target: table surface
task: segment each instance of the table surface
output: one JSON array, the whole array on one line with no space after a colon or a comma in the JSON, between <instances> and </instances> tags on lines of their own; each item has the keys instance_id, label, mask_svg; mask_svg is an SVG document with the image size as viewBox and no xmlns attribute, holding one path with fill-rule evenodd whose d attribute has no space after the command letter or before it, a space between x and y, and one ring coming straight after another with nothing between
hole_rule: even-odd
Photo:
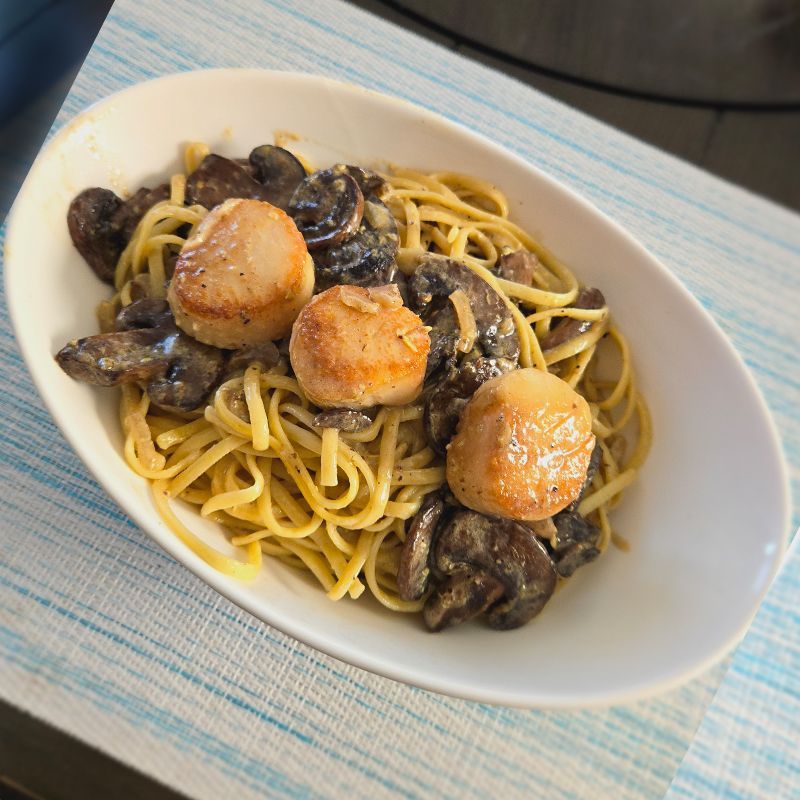
<instances>
[{"instance_id":1,"label":"table surface","mask_svg":"<svg viewBox=\"0 0 800 800\"><path fill-rule=\"evenodd\" d=\"M107 499L50 422L20 362L4 310L0 340L3 375L2 541L0 553L0 698L190 797L320 797L351 796L658 797L788 797L800 789L794 751L800 717L800 625L794 599L800 584L800 553L788 559L745 640L732 657L681 688L646 702L582 712L528 712L459 701L397 684L339 663L260 623L210 590L160 551ZM335 0L318 0L311 9L282 0L261 3L233 0L222 8L208 0L171 5L168 19L157 3L123 0L114 7L57 119L58 127L87 104L117 89L167 72L213 66L255 66L321 73L405 97L491 136L578 191L628 228L694 292L734 342L759 381L783 437L797 499L799 453L797 313L800 240L798 217L616 132L509 79Z\"/></svg>"}]
</instances>

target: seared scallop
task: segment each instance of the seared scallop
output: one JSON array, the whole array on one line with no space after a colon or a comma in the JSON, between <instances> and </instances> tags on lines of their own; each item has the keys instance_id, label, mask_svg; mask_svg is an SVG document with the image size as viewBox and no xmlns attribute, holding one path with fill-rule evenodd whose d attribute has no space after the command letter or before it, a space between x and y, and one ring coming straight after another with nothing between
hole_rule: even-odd
<instances>
[{"instance_id":1,"label":"seared scallop","mask_svg":"<svg viewBox=\"0 0 800 800\"><path fill-rule=\"evenodd\" d=\"M462 412L457 432L447 450L446 476L451 489L461 504L482 513L521 520L541 520L552 516L573 502L579 495L585 479L595 441L588 402L557 376L535 369L529 368L511 371L480 386Z\"/></svg>"},{"instance_id":2,"label":"seared scallop","mask_svg":"<svg viewBox=\"0 0 800 800\"><path fill-rule=\"evenodd\" d=\"M313 402L324 408L365 408L377 405L402 405L413 401L421 391L430 344L427 331L419 317L403 305L396 285L368 288L337 285L316 296L302 311L295 322L290 343L291 364L302 389Z\"/></svg>"},{"instance_id":3,"label":"seared scallop","mask_svg":"<svg viewBox=\"0 0 800 800\"><path fill-rule=\"evenodd\" d=\"M290 217L281 210L263 201L248 199L229 199L212 210L183 247L177 261L168 293L168 300L178 326L201 342L222 348L233 349L287 336L301 308L312 296L314 281L313 263L307 251L304 240Z\"/></svg>"}]
</instances>

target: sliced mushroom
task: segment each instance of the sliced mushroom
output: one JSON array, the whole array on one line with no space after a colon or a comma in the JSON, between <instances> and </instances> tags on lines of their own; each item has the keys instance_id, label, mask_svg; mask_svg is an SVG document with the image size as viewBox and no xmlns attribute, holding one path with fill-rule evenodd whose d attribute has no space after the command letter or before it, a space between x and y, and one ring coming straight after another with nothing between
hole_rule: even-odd
<instances>
[{"instance_id":1,"label":"sliced mushroom","mask_svg":"<svg viewBox=\"0 0 800 800\"><path fill-rule=\"evenodd\" d=\"M451 365L445 375L431 390L426 400L424 411L424 424L429 443L436 452L444 455L447 445L455 433L461 413L469 400L481 385L492 378L503 374L502 360L493 358L477 357Z\"/></svg>"},{"instance_id":2,"label":"sliced mushroom","mask_svg":"<svg viewBox=\"0 0 800 800\"><path fill-rule=\"evenodd\" d=\"M227 355L223 350L200 343L176 328L163 339L160 345L169 360L169 367L164 375L155 378L147 384L146 391L152 402L167 410L187 411L196 409L205 404L212 389L217 385L227 360Z\"/></svg>"},{"instance_id":3,"label":"sliced mushroom","mask_svg":"<svg viewBox=\"0 0 800 800\"><path fill-rule=\"evenodd\" d=\"M333 167L334 172L344 172L354 178L358 184L365 198L371 197L383 200L387 194L390 188L388 182L380 175L377 172L358 166L338 164Z\"/></svg>"},{"instance_id":4,"label":"sliced mushroom","mask_svg":"<svg viewBox=\"0 0 800 800\"><path fill-rule=\"evenodd\" d=\"M241 373L252 364L258 364L262 371L268 371L279 363L281 356L275 344L270 341L265 341L255 345L247 346L234 351L230 356L227 365L226 374Z\"/></svg>"},{"instance_id":5,"label":"sliced mushroom","mask_svg":"<svg viewBox=\"0 0 800 800\"><path fill-rule=\"evenodd\" d=\"M232 160L246 172L249 176L255 180L259 181L257 168L250 162L249 158L236 158Z\"/></svg>"},{"instance_id":6,"label":"sliced mushroom","mask_svg":"<svg viewBox=\"0 0 800 800\"><path fill-rule=\"evenodd\" d=\"M133 302L119 311L115 320L115 331L124 331L140 329L168 327L174 325L172 313L166 300L154 298L143 298Z\"/></svg>"},{"instance_id":7,"label":"sliced mushroom","mask_svg":"<svg viewBox=\"0 0 800 800\"><path fill-rule=\"evenodd\" d=\"M591 321L562 318L539 343L543 351L550 350L588 331L593 323ZM579 291L572 307L580 309L600 309L606 305L605 299L600 289L583 287Z\"/></svg>"},{"instance_id":8,"label":"sliced mushroom","mask_svg":"<svg viewBox=\"0 0 800 800\"><path fill-rule=\"evenodd\" d=\"M530 531L512 520L489 517L469 510L460 510L455 512L439 532L434 549L434 566L436 573L450 579L437 588L425 606L424 617L429 629L436 630L486 610L489 626L500 630L512 629L523 625L539 613L553 593L556 583L556 569L545 548ZM469 588L469 583L476 583L476 591ZM466 605L462 611L457 608L462 601ZM502 593L498 594L496 584L502 586Z\"/></svg>"},{"instance_id":9,"label":"sliced mushroom","mask_svg":"<svg viewBox=\"0 0 800 800\"><path fill-rule=\"evenodd\" d=\"M556 534L553 558L559 575L563 577L571 577L575 570L598 557L600 553L598 546L600 535L600 529L575 511L566 510L552 517L556 530Z\"/></svg>"},{"instance_id":10,"label":"sliced mushroom","mask_svg":"<svg viewBox=\"0 0 800 800\"><path fill-rule=\"evenodd\" d=\"M77 195L70 205L67 216L68 229L74 245L100 279L112 283L117 262L123 250L129 241L142 217L153 205L168 198L170 191L169 185L163 184L153 189L143 187L127 200L123 201L112 191L100 188L87 189Z\"/></svg>"},{"instance_id":11,"label":"sliced mushroom","mask_svg":"<svg viewBox=\"0 0 800 800\"><path fill-rule=\"evenodd\" d=\"M319 292L338 284L348 284L366 287L383 285L395 282L397 270L396 259L399 242L396 222L393 216L382 202L373 197L365 201L362 221L357 233L344 242L313 253L316 276L315 290Z\"/></svg>"},{"instance_id":12,"label":"sliced mushroom","mask_svg":"<svg viewBox=\"0 0 800 800\"><path fill-rule=\"evenodd\" d=\"M428 387L425 408L425 426L432 447L442 454L455 431L460 414L469 399L482 383L516 368L520 349L519 340L511 313L498 293L476 273L460 262L440 256L427 254L419 258L417 269L409 280L409 303L430 328L431 347L426 374ZM450 297L458 288L466 295L475 321L477 337L470 353L462 357L457 348L460 337L458 319Z\"/></svg>"},{"instance_id":13,"label":"sliced mushroom","mask_svg":"<svg viewBox=\"0 0 800 800\"><path fill-rule=\"evenodd\" d=\"M432 254L424 254L420 258L416 269L409 282L411 306L427 324L438 325L442 318L441 312L446 305L450 305L449 296L458 289L462 290L468 298L476 324L478 334L475 347L480 355L507 360L510 368L515 366L519 358L520 344L511 313L502 298L487 282L465 265L455 260ZM446 316L448 326L454 317Z\"/></svg>"},{"instance_id":14,"label":"sliced mushroom","mask_svg":"<svg viewBox=\"0 0 800 800\"><path fill-rule=\"evenodd\" d=\"M531 286L539 265L539 261L536 255L525 249L522 249L502 255L497 266L496 272L501 278L527 286Z\"/></svg>"},{"instance_id":15,"label":"sliced mushroom","mask_svg":"<svg viewBox=\"0 0 800 800\"><path fill-rule=\"evenodd\" d=\"M269 202L267 189L250 175L247 170L233 160L214 154L210 154L205 157L196 170L189 175L186 182L186 201L189 205L198 204L210 210L228 199L234 198L263 200Z\"/></svg>"},{"instance_id":16,"label":"sliced mushroom","mask_svg":"<svg viewBox=\"0 0 800 800\"><path fill-rule=\"evenodd\" d=\"M157 203L170 198L170 185L165 183L151 189L144 187L140 188L137 192L121 204L112 217L112 225L118 230L123 242L127 244L134 232L139 222L146 212Z\"/></svg>"},{"instance_id":17,"label":"sliced mushroom","mask_svg":"<svg viewBox=\"0 0 800 800\"><path fill-rule=\"evenodd\" d=\"M412 520L403 546L397 578L398 589L401 597L407 600L416 600L424 596L429 587L431 552L437 527L445 509L445 505L439 492L428 495Z\"/></svg>"},{"instance_id":18,"label":"sliced mushroom","mask_svg":"<svg viewBox=\"0 0 800 800\"><path fill-rule=\"evenodd\" d=\"M423 608L423 618L427 627L434 632L465 622L483 613L503 597L505 593L505 587L499 579L487 573L473 570L467 567L463 567L456 570L438 585L436 591L429 599Z\"/></svg>"},{"instance_id":19,"label":"sliced mushroom","mask_svg":"<svg viewBox=\"0 0 800 800\"><path fill-rule=\"evenodd\" d=\"M431 375L436 375L436 380L440 380L440 370L446 372L456 364L457 346L460 338L459 325L455 309L452 303L448 302L437 308L429 309L423 320L431 329L429 333L431 344L426 371L426 381ZM409 291L409 301L413 308L412 298Z\"/></svg>"},{"instance_id":20,"label":"sliced mushroom","mask_svg":"<svg viewBox=\"0 0 800 800\"><path fill-rule=\"evenodd\" d=\"M112 225L112 218L122 204L122 200L112 191L100 188L89 188L78 194L71 202L67 216L68 229L74 246L99 278L109 283L113 282L115 267L124 246L118 230Z\"/></svg>"},{"instance_id":21,"label":"sliced mushroom","mask_svg":"<svg viewBox=\"0 0 800 800\"><path fill-rule=\"evenodd\" d=\"M126 383L145 382L165 372L169 364L169 357L159 348L164 335L161 329L135 329L90 336L69 342L56 354L56 361L63 370L74 379L100 386L113 386Z\"/></svg>"},{"instance_id":22,"label":"sliced mushroom","mask_svg":"<svg viewBox=\"0 0 800 800\"><path fill-rule=\"evenodd\" d=\"M298 186L306 177L305 169L298 159L291 153L283 148L271 145L263 145L254 149L249 156L249 161L254 177L265 186L267 201L285 211L288 209L291 198Z\"/></svg>"},{"instance_id":23,"label":"sliced mushroom","mask_svg":"<svg viewBox=\"0 0 800 800\"><path fill-rule=\"evenodd\" d=\"M372 425L373 419L364 412L345 408L338 408L324 411L317 414L312 421L313 428L334 428L345 433L353 433L365 430Z\"/></svg>"},{"instance_id":24,"label":"sliced mushroom","mask_svg":"<svg viewBox=\"0 0 800 800\"><path fill-rule=\"evenodd\" d=\"M201 406L217 383L227 360L227 352L202 344L177 329L164 301L144 299L133 303L121 311L116 320L117 331L87 337L68 343L56 356L57 363L71 377L94 385L111 386L127 383L144 383L150 400L163 408L182 411L192 410Z\"/></svg>"},{"instance_id":25,"label":"sliced mushroom","mask_svg":"<svg viewBox=\"0 0 800 800\"><path fill-rule=\"evenodd\" d=\"M288 209L304 239L309 250L319 249L335 245L349 238L358 230L364 210L364 197L355 179L345 173L329 169L316 172L306 177L299 185L291 197Z\"/></svg>"}]
</instances>

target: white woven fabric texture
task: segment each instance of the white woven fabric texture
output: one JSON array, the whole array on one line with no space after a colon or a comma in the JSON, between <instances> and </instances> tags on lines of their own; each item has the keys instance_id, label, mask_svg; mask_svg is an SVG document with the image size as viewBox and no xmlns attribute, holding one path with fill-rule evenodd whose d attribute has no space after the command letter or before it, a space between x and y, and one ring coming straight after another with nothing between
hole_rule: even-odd
<instances>
[{"instance_id":1,"label":"white woven fabric texture","mask_svg":"<svg viewBox=\"0 0 800 800\"><path fill-rule=\"evenodd\" d=\"M3 304L0 351L5 390L0 399L3 423L0 562L0 695L193 798L335 797L659 798L665 793L727 668L721 664L683 688L651 701L605 710L570 713L518 711L449 699L379 678L326 657L255 620L209 589L152 544L100 490L49 420L18 357ZM179 70L218 66L246 66L308 71L343 79L412 100L490 136L577 190L626 227L687 284L727 332L753 369L781 429L797 488L800 432L796 419L797 355L796 307L800 258L798 217L624 136L521 85L336 0L297 4L286 0L158 3L153 0L120 0L111 12L56 122L56 128L93 101L130 84ZM760 659L781 634L767 624ZM696 774L722 768L708 759Z\"/></svg>"},{"instance_id":2,"label":"white woven fabric texture","mask_svg":"<svg viewBox=\"0 0 800 800\"><path fill-rule=\"evenodd\" d=\"M736 798L740 800L760 800L764 798L790 798L800 796L800 760L797 755L800 738L800 614L797 609L797 599L800 592L800 536L796 536L789 553L747 636L735 653L730 668L701 725L665 799Z\"/></svg>"}]
</instances>

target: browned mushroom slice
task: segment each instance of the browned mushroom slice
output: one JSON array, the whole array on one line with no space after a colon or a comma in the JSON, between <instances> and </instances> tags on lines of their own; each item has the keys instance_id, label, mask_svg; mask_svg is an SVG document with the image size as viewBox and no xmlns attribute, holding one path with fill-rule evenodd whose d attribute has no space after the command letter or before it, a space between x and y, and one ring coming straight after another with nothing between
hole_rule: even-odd
<instances>
[{"instance_id":1,"label":"browned mushroom slice","mask_svg":"<svg viewBox=\"0 0 800 800\"><path fill-rule=\"evenodd\" d=\"M152 189L145 187L140 188L137 192L121 204L112 217L112 224L119 232L125 245L130 240L139 222L146 212L156 204L169 198L170 194L169 184L164 183Z\"/></svg>"},{"instance_id":2,"label":"browned mushroom slice","mask_svg":"<svg viewBox=\"0 0 800 800\"><path fill-rule=\"evenodd\" d=\"M439 532L435 546L434 568L442 576L482 576L482 585L489 587L498 582L502 587L502 595L486 611L490 627L502 630L515 628L525 624L540 612L554 591L557 577L555 567L545 548L530 531L512 520L489 517L469 510L458 510ZM443 583L443 591L436 590L426 604L426 620L444 620L444 624L460 621L460 614L447 614L449 607L463 599L470 603L467 613L472 612L472 595L465 587L457 592L453 591L454 583ZM480 597L495 594L481 590Z\"/></svg>"},{"instance_id":3,"label":"browned mushroom slice","mask_svg":"<svg viewBox=\"0 0 800 800\"><path fill-rule=\"evenodd\" d=\"M317 414L312 421L312 426L316 428L335 428L346 433L353 433L365 430L373 424L373 419L365 413L355 410L343 408L325 410Z\"/></svg>"},{"instance_id":4,"label":"browned mushroom slice","mask_svg":"<svg viewBox=\"0 0 800 800\"><path fill-rule=\"evenodd\" d=\"M426 603L423 609L423 618L427 627L434 632L465 622L483 613L504 596L505 588L501 581L489 574L464 567L457 570L438 585L435 593Z\"/></svg>"},{"instance_id":5,"label":"browned mushroom slice","mask_svg":"<svg viewBox=\"0 0 800 800\"><path fill-rule=\"evenodd\" d=\"M258 364L263 371L267 371L279 363L281 356L275 344L269 340L256 345L252 345L233 351L229 359L226 372L231 375L243 371L252 364Z\"/></svg>"},{"instance_id":6,"label":"browned mushroom slice","mask_svg":"<svg viewBox=\"0 0 800 800\"><path fill-rule=\"evenodd\" d=\"M206 401L211 391L218 383L226 363L227 353L215 347L203 344L175 328L162 340L161 345L165 354L169 359L169 366L165 374L150 381L146 387L147 393L153 403L167 410L188 411L201 407Z\"/></svg>"},{"instance_id":7,"label":"browned mushroom slice","mask_svg":"<svg viewBox=\"0 0 800 800\"><path fill-rule=\"evenodd\" d=\"M438 308L429 308L422 320L431 328L429 334L431 345L426 370L426 381L431 376L454 365L456 360L457 348L460 338L460 331L455 309L451 302L446 302ZM407 289L409 305L414 306L410 293ZM440 379L441 375L436 375L436 380Z\"/></svg>"},{"instance_id":8,"label":"browned mushroom slice","mask_svg":"<svg viewBox=\"0 0 800 800\"><path fill-rule=\"evenodd\" d=\"M412 520L403 546L397 578L398 589L401 597L407 600L416 600L424 596L430 582L430 558L436 530L445 508L441 495L437 492L428 495Z\"/></svg>"},{"instance_id":9,"label":"browned mushroom slice","mask_svg":"<svg viewBox=\"0 0 800 800\"><path fill-rule=\"evenodd\" d=\"M68 228L74 245L101 280L112 283L117 262L141 218L151 207L169 196L169 186L164 184L153 189L141 188L132 197L125 201L109 190L98 188L86 189L75 197L70 205L67 216Z\"/></svg>"},{"instance_id":10,"label":"browned mushroom slice","mask_svg":"<svg viewBox=\"0 0 800 800\"><path fill-rule=\"evenodd\" d=\"M598 545L600 534L600 529L575 511L566 510L554 516L553 520L556 530L555 544L553 557L555 561L558 573L563 577L570 577L578 568L595 559L599 556L600 552Z\"/></svg>"},{"instance_id":11,"label":"browned mushroom slice","mask_svg":"<svg viewBox=\"0 0 800 800\"><path fill-rule=\"evenodd\" d=\"M383 200L387 194L390 188L388 182L380 175L376 172L362 167L350 165L338 164L333 167L334 172L345 172L355 179L365 198L371 197Z\"/></svg>"},{"instance_id":12,"label":"browned mushroom slice","mask_svg":"<svg viewBox=\"0 0 800 800\"><path fill-rule=\"evenodd\" d=\"M212 208L231 198L255 199L268 201L267 189L252 177L245 169L234 161L215 154L206 156L196 170L189 175L186 182L186 204L198 204L208 209Z\"/></svg>"},{"instance_id":13,"label":"browned mushroom slice","mask_svg":"<svg viewBox=\"0 0 800 800\"><path fill-rule=\"evenodd\" d=\"M499 261L496 271L499 277L511 281L528 286L532 285L539 263L537 256L529 251L521 249L516 251L502 255Z\"/></svg>"},{"instance_id":14,"label":"browned mushroom slice","mask_svg":"<svg viewBox=\"0 0 800 800\"><path fill-rule=\"evenodd\" d=\"M396 256L399 243L396 221L385 205L374 197L365 201L362 221L357 233L344 242L313 253L316 279L315 291L320 292L335 285L346 284L368 287L385 285L394 282L397 273Z\"/></svg>"},{"instance_id":15,"label":"browned mushroom slice","mask_svg":"<svg viewBox=\"0 0 800 800\"><path fill-rule=\"evenodd\" d=\"M56 360L60 367L74 379L100 386L113 386L125 383L148 381L154 377L165 372L169 364L169 357L159 349L164 332L157 329L138 329L94 335L71 341L57 353Z\"/></svg>"},{"instance_id":16,"label":"browned mushroom slice","mask_svg":"<svg viewBox=\"0 0 800 800\"><path fill-rule=\"evenodd\" d=\"M257 170L250 161L249 158L234 158L233 161L239 166L253 179L258 181L258 174Z\"/></svg>"},{"instance_id":17,"label":"browned mushroom slice","mask_svg":"<svg viewBox=\"0 0 800 800\"><path fill-rule=\"evenodd\" d=\"M303 180L292 195L288 209L304 239L309 251L338 244L353 235L358 230L364 210L364 197L356 181L348 174L329 169L313 173Z\"/></svg>"},{"instance_id":18,"label":"browned mushroom slice","mask_svg":"<svg viewBox=\"0 0 800 800\"><path fill-rule=\"evenodd\" d=\"M116 264L124 247L119 231L112 223L114 215L122 205L122 201L114 192L99 188L89 188L78 194L71 202L67 216L68 229L74 245L83 258L101 280L112 283Z\"/></svg>"},{"instance_id":19,"label":"browned mushroom slice","mask_svg":"<svg viewBox=\"0 0 800 800\"><path fill-rule=\"evenodd\" d=\"M431 390L426 401L424 411L424 424L429 443L439 454L444 454L447 445L455 433L462 410L475 392L485 382L504 373L503 359L476 357L452 365L441 380Z\"/></svg>"},{"instance_id":20,"label":"browned mushroom slice","mask_svg":"<svg viewBox=\"0 0 800 800\"><path fill-rule=\"evenodd\" d=\"M507 360L516 364L519 356L520 344L511 313L502 298L487 282L465 265L455 260L432 254L426 254L420 257L417 267L409 282L409 289L411 306L427 324L439 324L441 317L440 311L450 303L449 297L457 290L463 291L469 301L477 330L477 338L474 346L480 355ZM448 325L454 317L447 316Z\"/></svg>"},{"instance_id":21,"label":"browned mushroom slice","mask_svg":"<svg viewBox=\"0 0 800 800\"><path fill-rule=\"evenodd\" d=\"M425 407L425 426L431 446L442 454L453 435L462 409L481 384L517 367L520 344L511 313L498 293L484 280L461 262L427 253L419 259L417 268L409 281L409 304L431 328L430 335L431 342L426 379L428 385ZM476 338L471 351L464 357L456 347L461 337L457 315L450 297L456 290L461 290L469 302L475 324Z\"/></svg>"},{"instance_id":22,"label":"browned mushroom slice","mask_svg":"<svg viewBox=\"0 0 800 800\"><path fill-rule=\"evenodd\" d=\"M144 384L150 400L163 408L182 411L194 410L202 405L219 381L228 358L227 352L203 344L178 330L164 300L144 299L132 303L117 315L115 332L96 335L68 343L56 356L56 361L67 374L76 379L96 385L110 386L134 382Z\"/></svg>"},{"instance_id":23,"label":"browned mushroom slice","mask_svg":"<svg viewBox=\"0 0 800 800\"><path fill-rule=\"evenodd\" d=\"M550 350L588 331L593 323L590 321L562 318L539 343L543 351ZM600 309L606 305L605 299L600 289L583 287L579 291L572 307L580 309Z\"/></svg>"},{"instance_id":24,"label":"browned mushroom slice","mask_svg":"<svg viewBox=\"0 0 800 800\"><path fill-rule=\"evenodd\" d=\"M135 301L120 310L115 319L115 330L120 331L148 328L158 328L174 325L174 318L166 300L154 298L144 298Z\"/></svg>"},{"instance_id":25,"label":"browned mushroom slice","mask_svg":"<svg viewBox=\"0 0 800 800\"><path fill-rule=\"evenodd\" d=\"M254 149L249 156L249 162L254 176L265 188L267 201L287 212L293 194L306 176L305 168L293 154L283 148L271 145L263 145Z\"/></svg>"}]
</instances>

